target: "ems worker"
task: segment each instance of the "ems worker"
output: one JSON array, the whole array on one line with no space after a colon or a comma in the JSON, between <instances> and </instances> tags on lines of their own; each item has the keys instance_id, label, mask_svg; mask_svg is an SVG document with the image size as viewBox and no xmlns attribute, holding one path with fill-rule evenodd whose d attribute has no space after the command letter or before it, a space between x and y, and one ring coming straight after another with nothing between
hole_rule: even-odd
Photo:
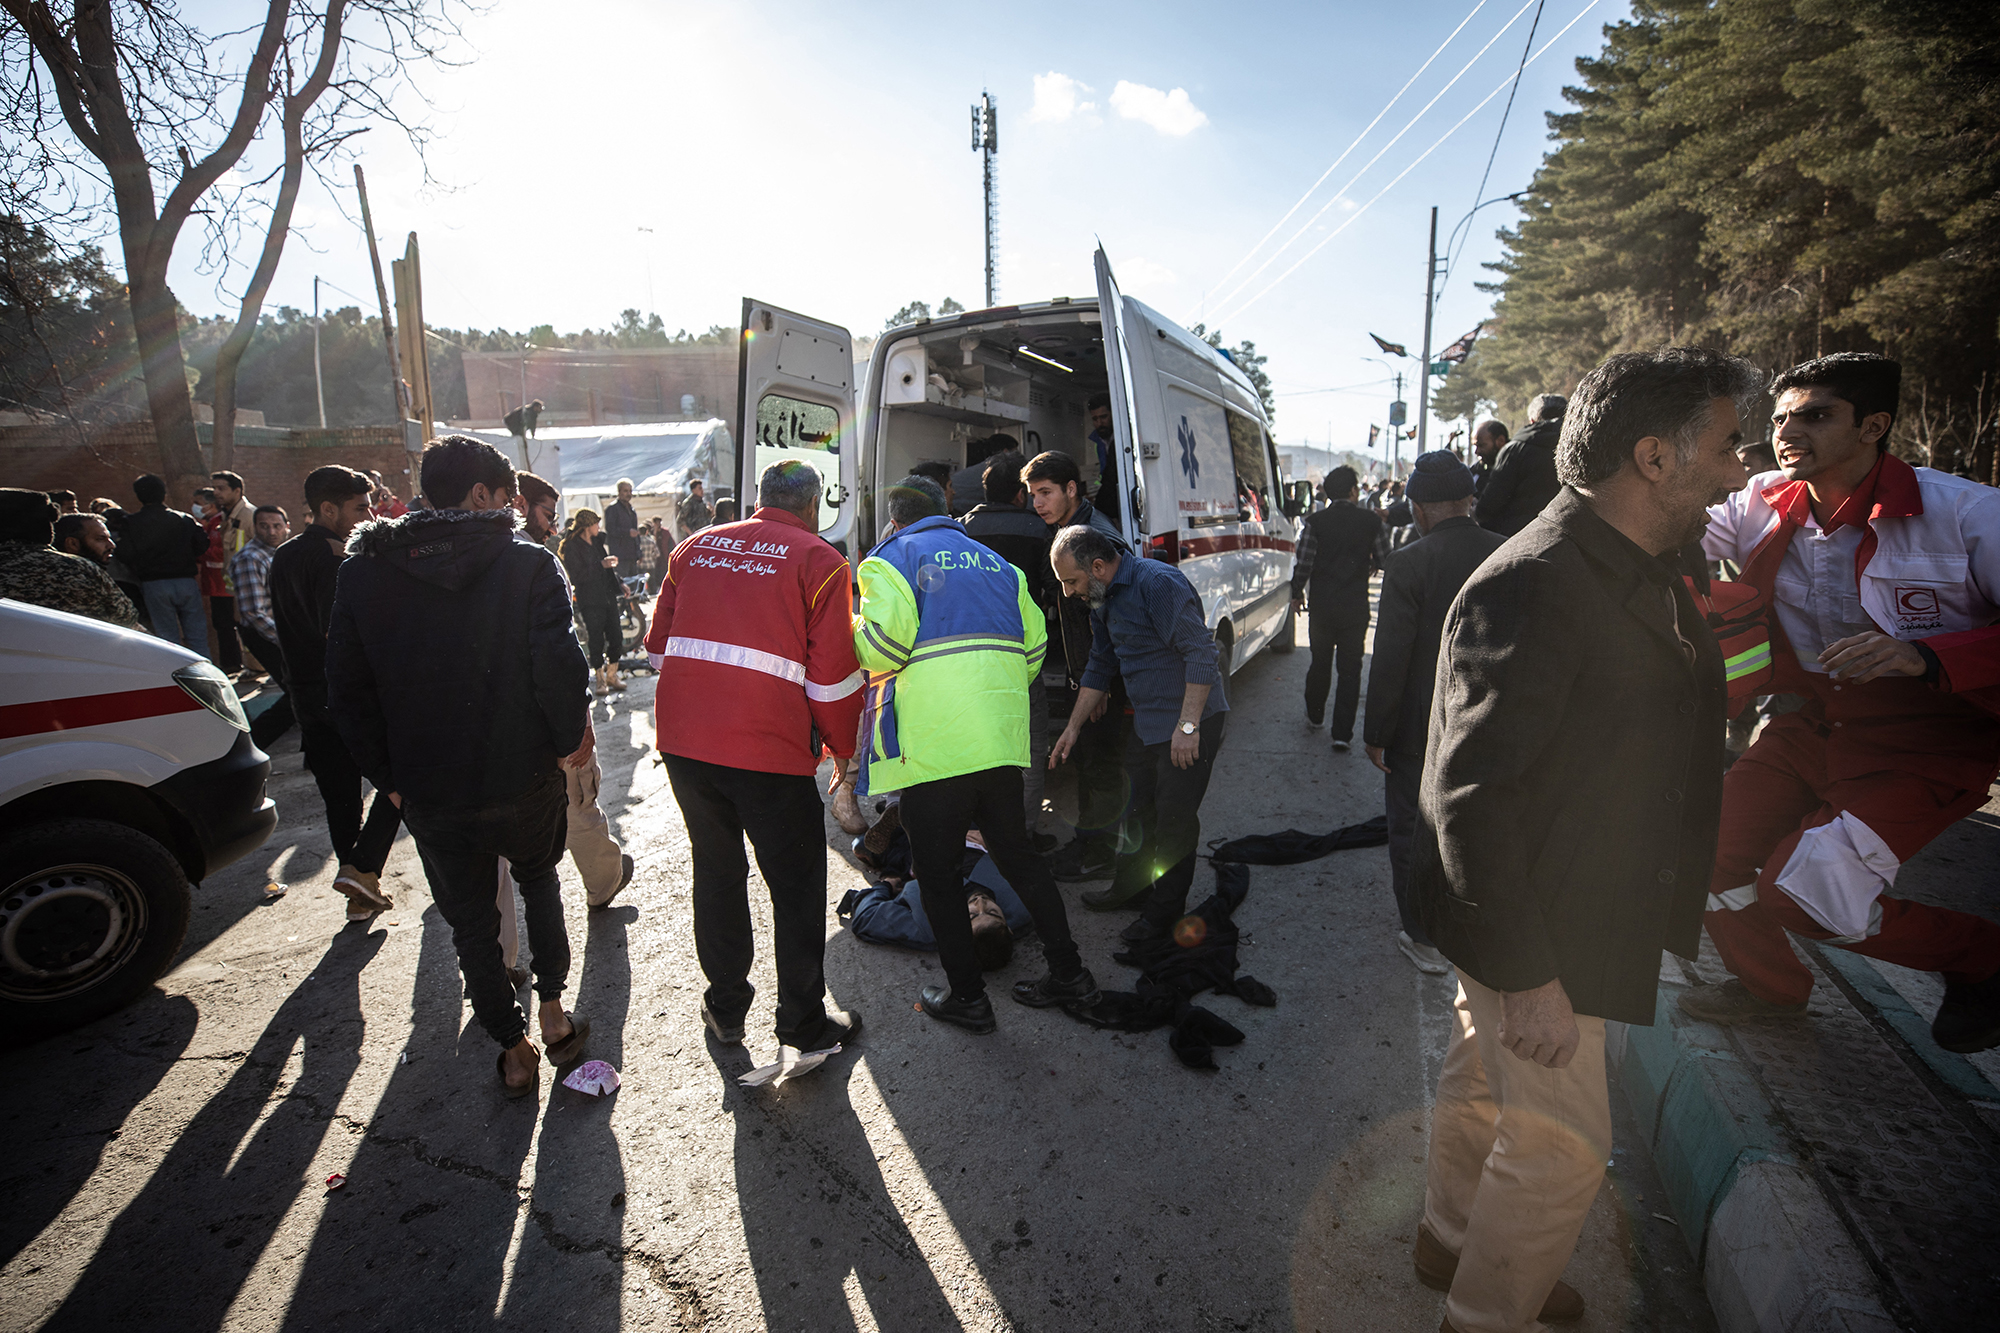
<instances>
[{"instance_id":1,"label":"ems worker","mask_svg":"<svg viewBox=\"0 0 2000 1333\"><path fill-rule=\"evenodd\" d=\"M646 640L649 661L659 673L658 697L677 706L658 710L658 742L689 832L693 858L692 906L697 955L709 984L701 1006L703 1021L719 1043L739 1044L754 989L748 979L754 953L743 838L748 835L771 898L777 983L776 1037L783 1044L808 1052L853 1039L860 1016L828 1010L823 1002L827 867L823 810L814 780L823 746L833 751L836 774L844 776L854 748L865 679L855 659L849 624L852 582L841 554L817 536L822 480L810 465L788 462L771 465L759 478L758 507L747 521L700 528L672 552Z\"/></svg>"},{"instance_id":2,"label":"ems worker","mask_svg":"<svg viewBox=\"0 0 2000 1333\"><path fill-rule=\"evenodd\" d=\"M1016 983L1013 998L1032 1007L1096 1003L1099 991L1071 936L1063 901L1048 868L1031 846L1023 816L1022 768L1029 763L1029 694L1046 650L1046 624L1019 570L950 520L944 490L926 478L910 475L887 493L891 533L860 565L862 600L853 630L854 651L873 677L866 759L870 794L901 793L902 823L948 985L923 987L919 1005L926 1014L979 1035L996 1030L968 915L962 866L968 830L980 829L987 853L1031 914L1051 970L1044 978Z\"/></svg>"},{"instance_id":3,"label":"ems worker","mask_svg":"<svg viewBox=\"0 0 2000 1333\"><path fill-rule=\"evenodd\" d=\"M1805 1012L1813 977L1791 950L1786 930L1889 962L1944 975L1946 994L1931 1031L1941 1047L1967 1054L2000 1045L2000 926L1982 918L1885 895L1901 865L1946 828L1985 804L2000 756L2000 491L1941 472L1909 466L1886 450L1899 392L1900 366L1877 355L1848 353L1806 362L1774 379L1777 473L1763 473L1715 510L1703 544L1709 556L1739 562L1748 581L1771 598L1775 690L1805 696L1804 709L1775 719L1728 773L1718 856L1704 924L1736 979L1687 991L1679 1004L1695 1017L1721 1022Z\"/></svg>"}]
</instances>

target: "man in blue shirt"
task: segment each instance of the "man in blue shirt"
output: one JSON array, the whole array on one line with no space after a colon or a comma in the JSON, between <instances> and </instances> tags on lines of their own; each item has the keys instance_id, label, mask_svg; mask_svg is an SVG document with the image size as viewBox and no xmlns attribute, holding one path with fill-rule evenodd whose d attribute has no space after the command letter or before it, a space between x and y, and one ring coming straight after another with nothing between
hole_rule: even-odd
<instances>
[{"instance_id":1,"label":"man in blue shirt","mask_svg":"<svg viewBox=\"0 0 2000 1333\"><path fill-rule=\"evenodd\" d=\"M1199 840L1198 814L1222 739L1228 707L1217 646L1205 623L1199 598L1185 576L1171 564L1140 558L1095 529L1071 526L1057 532L1050 559L1065 594L1092 605L1092 647L1072 716L1051 750L1051 765L1066 760L1091 712L1104 700L1113 677L1121 676L1133 710L1132 733L1124 755L1136 849L1119 855L1111 887L1093 905L1141 904L1142 916L1120 935L1133 944L1165 935L1185 912Z\"/></svg>"}]
</instances>

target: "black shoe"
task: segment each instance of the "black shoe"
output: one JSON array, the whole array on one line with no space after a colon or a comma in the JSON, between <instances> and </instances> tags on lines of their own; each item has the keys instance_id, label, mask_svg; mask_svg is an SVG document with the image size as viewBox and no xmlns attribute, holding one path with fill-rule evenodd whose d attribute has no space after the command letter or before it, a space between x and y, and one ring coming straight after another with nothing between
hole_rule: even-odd
<instances>
[{"instance_id":1,"label":"black shoe","mask_svg":"<svg viewBox=\"0 0 2000 1333\"><path fill-rule=\"evenodd\" d=\"M923 988L920 997L920 1007L927 1015L978 1035L991 1034L997 1027L990 1000L983 994L973 1001L962 1001L952 997L946 986L928 986Z\"/></svg>"},{"instance_id":2,"label":"black shoe","mask_svg":"<svg viewBox=\"0 0 2000 1333\"><path fill-rule=\"evenodd\" d=\"M1351 744L1349 740L1332 740L1331 747L1334 753L1342 754L1349 753L1351 749Z\"/></svg>"},{"instance_id":3,"label":"black shoe","mask_svg":"<svg viewBox=\"0 0 2000 1333\"><path fill-rule=\"evenodd\" d=\"M1983 981L1974 983L1947 983L1944 998L1931 1027L1933 1039L1944 1050L1964 1054L1978 1053L2000 1045L2000 972Z\"/></svg>"},{"instance_id":4,"label":"black shoe","mask_svg":"<svg viewBox=\"0 0 2000 1333\"><path fill-rule=\"evenodd\" d=\"M1718 985L1700 985L1683 992L1678 999L1679 1008L1689 1016L1706 1021L1724 1024L1763 1018L1803 1016L1807 1011L1807 1004L1785 1005L1764 1000L1753 992L1739 979L1732 978Z\"/></svg>"},{"instance_id":5,"label":"black shoe","mask_svg":"<svg viewBox=\"0 0 2000 1333\"><path fill-rule=\"evenodd\" d=\"M1055 851L1060 845L1057 838L1053 835L1041 833L1031 833L1032 848L1039 854L1046 855Z\"/></svg>"},{"instance_id":6,"label":"black shoe","mask_svg":"<svg viewBox=\"0 0 2000 1333\"><path fill-rule=\"evenodd\" d=\"M1142 884L1136 889L1119 890L1115 887L1099 890L1086 891L1078 896L1084 906L1094 911L1113 911L1137 907L1150 891L1151 884Z\"/></svg>"},{"instance_id":7,"label":"black shoe","mask_svg":"<svg viewBox=\"0 0 2000 1333\"><path fill-rule=\"evenodd\" d=\"M1030 1007L1043 1008L1072 1003L1085 1007L1096 1004L1101 997L1101 993L1091 973L1086 968L1069 981L1057 981L1052 973L1033 981L1016 982L1012 989L1013 998L1019 1003Z\"/></svg>"},{"instance_id":8,"label":"black shoe","mask_svg":"<svg viewBox=\"0 0 2000 1333\"><path fill-rule=\"evenodd\" d=\"M862 1026L861 1016L854 1010L843 1011L827 1009L820 1037L812 1049L823 1050L836 1043L846 1046L854 1043Z\"/></svg>"},{"instance_id":9,"label":"black shoe","mask_svg":"<svg viewBox=\"0 0 2000 1333\"><path fill-rule=\"evenodd\" d=\"M1155 922L1143 917L1124 928L1120 933L1120 939L1130 944L1141 944L1160 939L1171 934L1171 928L1162 926Z\"/></svg>"},{"instance_id":10,"label":"black shoe","mask_svg":"<svg viewBox=\"0 0 2000 1333\"><path fill-rule=\"evenodd\" d=\"M1050 872L1058 882L1081 882L1112 878L1115 859L1108 850L1095 846L1085 846L1080 838L1050 858Z\"/></svg>"}]
</instances>

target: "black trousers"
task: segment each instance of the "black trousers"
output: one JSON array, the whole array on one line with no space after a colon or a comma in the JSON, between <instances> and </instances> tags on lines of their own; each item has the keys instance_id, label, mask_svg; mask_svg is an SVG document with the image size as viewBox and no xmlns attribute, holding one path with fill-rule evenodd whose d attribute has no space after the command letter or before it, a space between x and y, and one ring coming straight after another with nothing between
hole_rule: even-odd
<instances>
[{"instance_id":1,"label":"black trousers","mask_svg":"<svg viewBox=\"0 0 2000 1333\"><path fill-rule=\"evenodd\" d=\"M1143 882L1153 885L1143 901L1142 917L1167 927L1184 915L1200 840L1199 812L1223 738L1227 713L1217 713L1200 723L1198 759L1186 770L1172 764L1169 741L1149 746L1134 735L1127 746L1125 766L1131 792L1130 819L1137 846L1118 857L1112 892L1117 895L1137 891Z\"/></svg>"},{"instance_id":2,"label":"black trousers","mask_svg":"<svg viewBox=\"0 0 2000 1333\"><path fill-rule=\"evenodd\" d=\"M237 627L244 643L269 674L282 693L280 698L253 721L251 731L252 742L267 751L271 743L289 731L296 721L289 693L282 653L277 644L264 636L253 626L242 624Z\"/></svg>"},{"instance_id":3,"label":"black trousers","mask_svg":"<svg viewBox=\"0 0 2000 1333\"><path fill-rule=\"evenodd\" d=\"M1409 878L1411 851L1419 816L1419 805L1424 755L1389 750L1384 757L1391 770L1385 777L1385 795L1389 856L1393 889L1403 930L1417 943L1428 945L1432 942L1423 930L1414 907Z\"/></svg>"},{"instance_id":4,"label":"black trousers","mask_svg":"<svg viewBox=\"0 0 2000 1333\"><path fill-rule=\"evenodd\" d=\"M1124 759L1131 732L1131 718L1125 711L1127 700L1121 688L1113 691L1101 718L1083 723L1069 759L1077 768L1078 841L1109 856L1122 846L1120 830L1129 802ZM1070 698L1072 709L1076 698L1073 691Z\"/></svg>"},{"instance_id":5,"label":"black trousers","mask_svg":"<svg viewBox=\"0 0 2000 1333\"><path fill-rule=\"evenodd\" d=\"M1330 730L1332 740L1351 741L1360 698L1364 647L1368 621L1365 605L1357 621L1350 610L1342 607L1337 614L1324 614L1315 606L1309 613L1309 640L1311 659L1305 679L1305 702L1309 719L1322 719L1329 690L1337 666L1338 681Z\"/></svg>"},{"instance_id":6,"label":"black trousers","mask_svg":"<svg viewBox=\"0 0 2000 1333\"><path fill-rule=\"evenodd\" d=\"M1081 966L1079 951L1071 935L1063 900L1045 861L1033 851L1024 819L1021 769L998 767L911 786L902 791L902 825L910 841L913 869L953 997L970 1000L985 993L966 905L965 881L960 873L968 830L979 828L990 857L1031 914L1052 972L1059 980L1073 977Z\"/></svg>"},{"instance_id":7,"label":"black trousers","mask_svg":"<svg viewBox=\"0 0 2000 1333\"><path fill-rule=\"evenodd\" d=\"M696 952L708 984L705 999L712 1014L724 1025L741 1022L756 993L748 978L754 955L753 923L748 900L748 864L743 843L747 834L772 903L774 961L778 985L775 1031L779 1041L804 1051L819 1049L826 1025L824 963L828 852L824 839L824 809L813 777L730 768L667 753L664 763L689 833L693 864L692 905Z\"/></svg>"},{"instance_id":8,"label":"black trousers","mask_svg":"<svg viewBox=\"0 0 2000 1333\"><path fill-rule=\"evenodd\" d=\"M499 860L506 857L525 904L525 921L537 995L543 1001L559 999L565 988L571 957L557 870L566 848L567 796L565 778L553 769L521 794L481 807L438 806L406 800L404 813L420 855L435 904L450 927L468 995L480 1025L503 1049L514 1046L527 1034L527 1018L508 979L500 938L500 915L496 897Z\"/></svg>"},{"instance_id":9,"label":"black trousers","mask_svg":"<svg viewBox=\"0 0 2000 1333\"><path fill-rule=\"evenodd\" d=\"M585 626L590 667L594 669L603 666L608 658L615 663L623 658L623 646L619 608L614 604L579 604L578 609Z\"/></svg>"},{"instance_id":10,"label":"black trousers","mask_svg":"<svg viewBox=\"0 0 2000 1333\"><path fill-rule=\"evenodd\" d=\"M300 719L302 747L322 797L330 840L340 863L373 875L381 873L403 817L384 792L377 792L363 821L363 776L336 729L326 719Z\"/></svg>"},{"instance_id":11,"label":"black trousers","mask_svg":"<svg viewBox=\"0 0 2000 1333\"><path fill-rule=\"evenodd\" d=\"M236 635L235 598L210 596L209 601L211 620L218 646L217 665L227 673L234 674L243 668L242 654Z\"/></svg>"}]
</instances>

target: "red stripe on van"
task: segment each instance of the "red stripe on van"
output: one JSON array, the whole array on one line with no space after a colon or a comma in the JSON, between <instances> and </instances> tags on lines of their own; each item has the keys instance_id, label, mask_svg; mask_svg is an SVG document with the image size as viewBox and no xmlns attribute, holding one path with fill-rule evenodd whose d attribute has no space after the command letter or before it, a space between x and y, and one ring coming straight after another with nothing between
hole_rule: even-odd
<instances>
[{"instance_id":1,"label":"red stripe on van","mask_svg":"<svg viewBox=\"0 0 2000 1333\"><path fill-rule=\"evenodd\" d=\"M1180 552L1183 559L1216 554L1232 550L1251 549L1267 549L1283 553L1294 551L1294 543L1276 536L1254 535L1229 535L1213 537L1200 537L1185 539L1180 543Z\"/></svg>"},{"instance_id":2,"label":"red stripe on van","mask_svg":"<svg viewBox=\"0 0 2000 1333\"><path fill-rule=\"evenodd\" d=\"M203 705L178 685L0 706L0 740L57 731L105 725L202 709Z\"/></svg>"}]
</instances>

